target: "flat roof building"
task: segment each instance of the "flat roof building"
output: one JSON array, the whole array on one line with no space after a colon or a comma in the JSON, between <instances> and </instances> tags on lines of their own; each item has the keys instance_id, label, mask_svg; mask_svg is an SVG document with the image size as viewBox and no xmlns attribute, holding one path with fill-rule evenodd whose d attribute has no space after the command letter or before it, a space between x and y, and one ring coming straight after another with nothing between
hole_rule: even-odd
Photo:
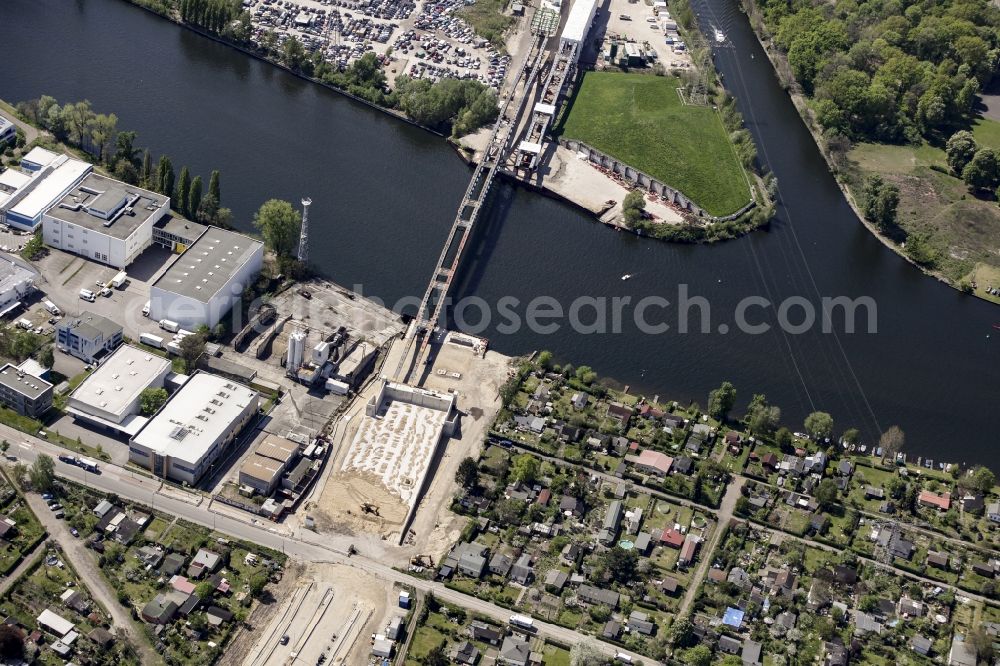
<instances>
[{"instance_id":1,"label":"flat roof building","mask_svg":"<svg viewBox=\"0 0 1000 666\"><path fill-rule=\"evenodd\" d=\"M257 446L256 451L246 459L240 470L239 483L265 495L269 495L279 483L282 474L293 466L300 454L300 448L298 444L269 433Z\"/></svg>"},{"instance_id":2,"label":"flat roof building","mask_svg":"<svg viewBox=\"0 0 1000 666\"><path fill-rule=\"evenodd\" d=\"M17 308L23 299L32 293L35 288L34 281L37 274L12 260L0 260L0 317Z\"/></svg>"},{"instance_id":3,"label":"flat roof building","mask_svg":"<svg viewBox=\"0 0 1000 666\"><path fill-rule=\"evenodd\" d=\"M574 0L562 32L560 40L562 48L572 43L578 45L577 58L581 50L579 46L584 42L589 31L596 12L597 0Z\"/></svg>"},{"instance_id":4,"label":"flat roof building","mask_svg":"<svg viewBox=\"0 0 1000 666\"><path fill-rule=\"evenodd\" d=\"M153 225L169 211L169 198L132 185L90 172L43 215L43 239L46 244L121 269L129 265L152 243Z\"/></svg>"},{"instance_id":5,"label":"flat roof building","mask_svg":"<svg viewBox=\"0 0 1000 666\"><path fill-rule=\"evenodd\" d=\"M25 373L12 364L7 363L0 370L0 402L20 414L34 418L39 418L52 407L53 388L52 384L38 377Z\"/></svg>"},{"instance_id":6,"label":"flat roof building","mask_svg":"<svg viewBox=\"0 0 1000 666\"><path fill-rule=\"evenodd\" d=\"M123 329L121 325L101 315L84 311L79 317L65 319L59 322L56 328L56 344L59 350L81 359L88 363L101 363L123 340Z\"/></svg>"},{"instance_id":7,"label":"flat roof building","mask_svg":"<svg viewBox=\"0 0 1000 666\"><path fill-rule=\"evenodd\" d=\"M97 370L85 379L71 395L67 404L67 411L77 419L130 436L135 435L148 420L139 414L141 393L148 388L162 388L166 377L171 371L171 364L169 360L126 343L112 353Z\"/></svg>"},{"instance_id":8,"label":"flat roof building","mask_svg":"<svg viewBox=\"0 0 1000 666\"><path fill-rule=\"evenodd\" d=\"M66 155L61 155L36 147L21 160L21 167L30 175L30 179L9 195L0 205L0 222L4 222L21 230L34 231L42 221L43 214L93 170L92 165Z\"/></svg>"},{"instance_id":9,"label":"flat roof building","mask_svg":"<svg viewBox=\"0 0 1000 666\"><path fill-rule=\"evenodd\" d=\"M240 299L243 291L256 277L260 271L263 260L263 243L247 236L215 227L210 227L152 284L150 292L150 317L155 320L170 320L189 330L194 330L202 324L213 328Z\"/></svg>"},{"instance_id":10,"label":"flat roof building","mask_svg":"<svg viewBox=\"0 0 1000 666\"><path fill-rule=\"evenodd\" d=\"M174 252L182 253L189 247L194 244L197 240L209 227L180 217L167 214L154 224L152 232L152 242Z\"/></svg>"},{"instance_id":11,"label":"flat roof building","mask_svg":"<svg viewBox=\"0 0 1000 666\"><path fill-rule=\"evenodd\" d=\"M6 117L0 116L0 143L14 142L16 134L16 126L9 120Z\"/></svg>"},{"instance_id":12,"label":"flat roof building","mask_svg":"<svg viewBox=\"0 0 1000 666\"><path fill-rule=\"evenodd\" d=\"M258 408L259 394L247 387L221 377L199 371L192 376L144 426L130 441L130 461L149 469L157 476L194 485L221 455L226 452L238 434L250 421Z\"/></svg>"}]
</instances>

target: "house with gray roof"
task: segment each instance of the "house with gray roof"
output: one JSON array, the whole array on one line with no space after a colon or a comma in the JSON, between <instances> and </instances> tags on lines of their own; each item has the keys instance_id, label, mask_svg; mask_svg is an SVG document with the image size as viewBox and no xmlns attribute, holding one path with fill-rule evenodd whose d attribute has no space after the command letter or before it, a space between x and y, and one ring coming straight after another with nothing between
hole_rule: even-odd
<instances>
[{"instance_id":1,"label":"house with gray roof","mask_svg":"<svg viewBox=\"0 0 1000 666\"><path fill-rule=\"evenodd\" d=\"M507 666L527 666L530 655L530 649L528 641L516 634L508 636L504 639L499 651L497 658L497 663Z\"/></svg>"},{"instance_id":2,"label":"house with gray roof","mask_svg":"<svg viewBox=\"0 0 1000 666\"><path fill-rule=\"evenodd\" d=\"M578 588L577 595L580 601L591 604L598 604L607 606L612 609L617 608L620 597L619 593L614 591L583 584Z\"/></svg>"}]
</instances>

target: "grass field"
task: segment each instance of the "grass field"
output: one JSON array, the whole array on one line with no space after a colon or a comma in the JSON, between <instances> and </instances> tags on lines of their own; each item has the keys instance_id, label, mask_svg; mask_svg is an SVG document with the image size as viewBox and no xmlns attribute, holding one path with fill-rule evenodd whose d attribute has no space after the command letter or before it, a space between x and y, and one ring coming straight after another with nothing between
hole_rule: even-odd
<instances>
[{"instance_id":1,"label":"grass field","mask_svg":"<svg viewBox=\"0 0 1000 666\"><path fill-rule=\"evenodd\" d=\"M503 37L507 30L513 24L513 18L503 13L507 4L506 0L479 0L473 4L462 7L456 11L456 15L466 20L480 37L488 40L498 48L503 46Z\"/></svg>"},{"instance_id":2,"label":"grass field","mask_svg":"<svg viewBox=\"0 0 1000 666\"><path fill-rule=\"evenodd\" d=\"M876 173L899 188L901 196L896 221L907 234L925 234L935 257L935 267L956 283L962 279L977 280L984 286L1000 268L996 255L998 248L996 239L1000 237L1000 208L994 200L972 196L961 179L937 169L948 169L944 149L924 144L918 146L861 143L854 146L848 154L850 165L848 183L856 199L861 203L861 187L867 174ZM971 127L979 146L1000 149L1000 122L980 118ZM987 296L982 289L976 294L995 301L1000 299Z\"/></svg>"},{"instance_id":3,"label":"grass field","mask_svg":"<svg viewBox=\"0 0 1000 666\"><path fill-rule=\"evenodd\" d=\"M676 90L681 84L678 78L619 72L586 72L557 130L565 137L580 140L683 192L711 215L724 215L735 212L750 201L744 172L734 153L727 134L717 113L709 107L683 105Z\"/></svg>"}]
</instances>

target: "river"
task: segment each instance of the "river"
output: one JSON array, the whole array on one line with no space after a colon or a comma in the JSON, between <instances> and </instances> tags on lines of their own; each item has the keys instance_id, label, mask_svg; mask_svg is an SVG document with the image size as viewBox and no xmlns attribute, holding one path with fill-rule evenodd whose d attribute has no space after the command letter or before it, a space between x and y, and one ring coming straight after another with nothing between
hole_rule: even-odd
<instances>
[{"instance_id":1,"label":"river","mask_svg":"<svg viewBox=\"0 0 1000 666\"><path fill-rule=\"evenodd\" d=\"M502 182L472 241L453 296L478 296L493 304L506 295L525 303L539 296L552 296L567 307L575 297L665 297L676 304L679 283L711 303L710 333L641 333L628 315L620 334L576 333L564 322L555 333L497 331L497 318L484 333L496 350L516 355L548 347L559 359L584 364L637 390L705 404L707 392L727 378L737 386L739 409L758 391L783 408L783 420L795 430L814 408L831 412L839 430L855 425L870 439L895 423L907 431L906 451L951 461L997 463L995 419L1000 392L1000 330L987 339L1000 312L985 302L963 296L914 269L872 237L855 218L733 0L699 0L702 13L725 30L732 46L718 49L717 63L737 97L763 160L779 178L781 204L771 230L715 246L673 246L610 231L571 207ZM89 99L97 111L118 114L120 128L138 130L139 142L206 177L212 168L221 169L224 204L234 210L237 226L249 230L253 211L267 198L311 199L311 259L330 279L390 302L422 294L470 172L442 140L117 0L4 0L0 5L0 97L12 102L49 93L61 101ZM871 297L877 305L877 334L780 333L775 326L768 334L719 333L719 323L731 322L738 303L747 296L761 296L776 304L795 296L818 304L821 297ZM751 319L775 322L773 309L752 311Z\"/></svg>"}]
</instances>

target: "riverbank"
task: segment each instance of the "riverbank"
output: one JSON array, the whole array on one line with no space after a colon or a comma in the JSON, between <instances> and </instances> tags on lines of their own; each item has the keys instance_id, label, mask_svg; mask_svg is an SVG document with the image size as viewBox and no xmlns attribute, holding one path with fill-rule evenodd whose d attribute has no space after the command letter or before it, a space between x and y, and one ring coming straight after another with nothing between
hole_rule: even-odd
<instances>
[{"instance_id":1,"label":"riverbank","mask_svg":"<svg viewBox=\"0 0 1000 666\"><path fill-rule=\"evenodd\" d=\"M746 16L752 32L762 49L767 55L778 81L786 92L846 201L862 225L882 244L924 274L935 279L964 294L975 296L988 302L997 303L998 299L986 297L980 289L968 289L940 271L920 263L908 254L904 243L899 243L888 237L873 223L866 218L861 207L844 176L844 171L835 164L805 97L798 89L798 85L791 73L786 54L777 49L772 40L763 33L765 29L763 25L758 25L748 13L755 8L747 5L754 0L739 0L740 8Z\"/></svg>"}]
</instances>

